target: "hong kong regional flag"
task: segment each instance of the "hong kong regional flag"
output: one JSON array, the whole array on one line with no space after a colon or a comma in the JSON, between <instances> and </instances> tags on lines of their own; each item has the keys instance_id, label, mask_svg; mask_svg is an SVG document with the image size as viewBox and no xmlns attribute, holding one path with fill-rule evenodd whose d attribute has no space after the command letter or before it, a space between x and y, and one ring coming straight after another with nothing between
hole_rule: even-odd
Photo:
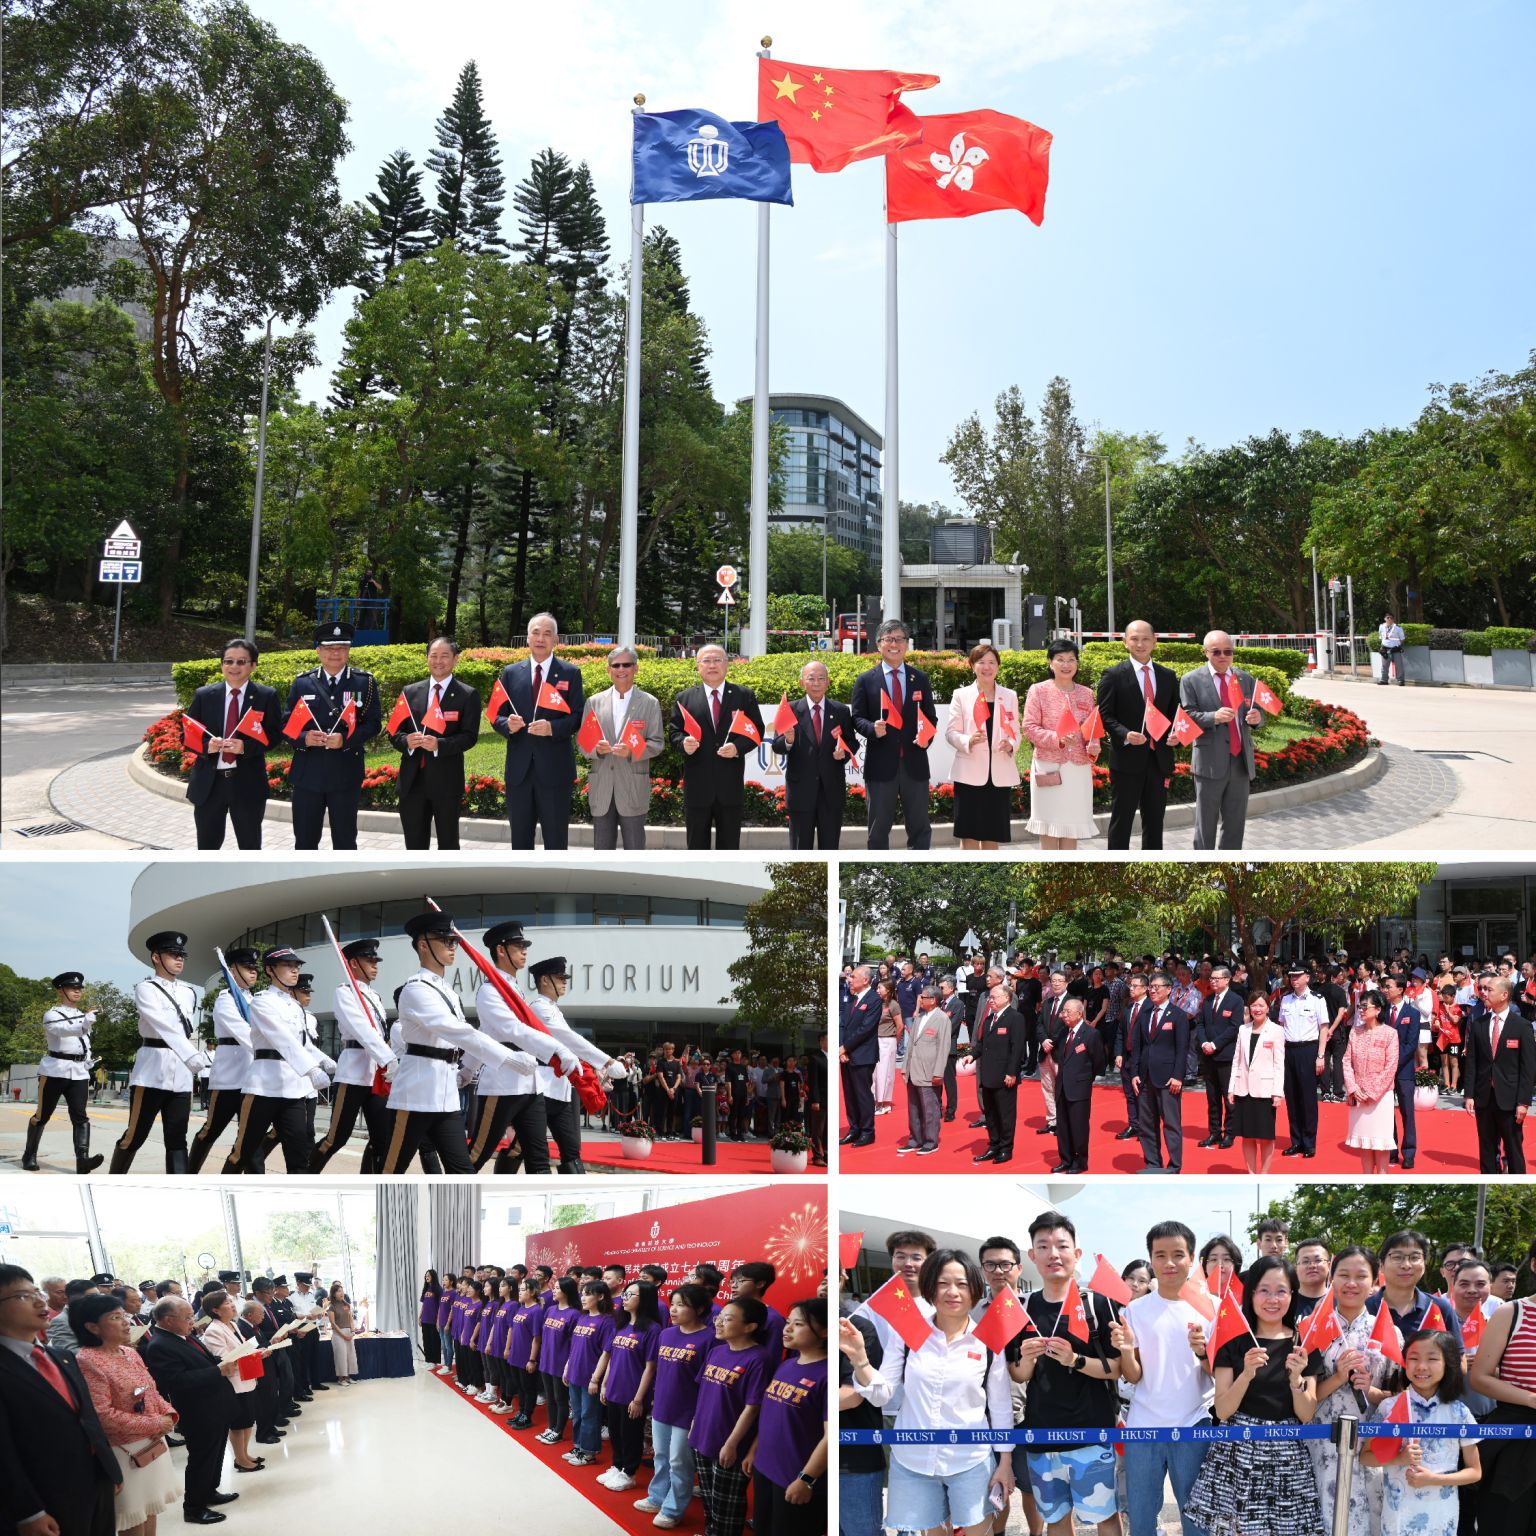
<instances>
[{"instance_id":1,"label":"hong kong regional flag","mask_svg":"<svg viewBox=\"0 0 1536 1536\"><path fill-rule=\"evenodd\" d=\"M1039 226L1043 220L1052 135L1033 124L992 110L920 118L923 141L905 145L886 157L887 222L964 217L1005 208L1019 211Z\"/></svg>"},{"instance_id":2,"label":"hong kong regional flag","mask_svg":"<svg viewBox=\"0 0 1536 1536\"><path fill-rule=\"evenodd\" d=\"M792 163L808 163L818 172L836 172L853 161L885 155L922 137L919 118L899 100L901 91L930 88L940 82L936 75L884 70L843 70L789 63L780 59L764 58L759 61L758 119L778 122L788 143Z\"/></svg>"}]
</instances>

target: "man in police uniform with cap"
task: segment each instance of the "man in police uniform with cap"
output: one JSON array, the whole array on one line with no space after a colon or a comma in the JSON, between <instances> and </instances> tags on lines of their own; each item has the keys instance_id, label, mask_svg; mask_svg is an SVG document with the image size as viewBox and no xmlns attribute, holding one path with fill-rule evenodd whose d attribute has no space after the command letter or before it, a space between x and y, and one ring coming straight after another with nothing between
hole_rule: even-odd
<instances>
[{"instance_id":1,"label":"man in police uniform with cap","mask_svg":"<svg viewBox=\"0 0 1536 1536\"><path fill-rule=\"evenodd\" d=\"M330 821L331 845L334 850L357 849L357 816L364 770L364 754L368 742L380 732L381 717L378 687L373 677L348 665L354 630L350 624L339 622L319 624L314 635L320 666L295 678L287 699L286 721L302 700L315 722L299 733L295 746L290 774L295 849L317 850L327 813ZM356 719L350 730L342 721L349 704L355 707Z\"/></svg>"},{"instance_id":2,"label":"man in police uniform with cap","mask_svg":"<svg viewBox=\"0 0 1536 1536\"><path fill-rule=\"evenodd\" d=\"M233 946L223 952L235 987L222 989L216 998L213 1011L215 1049L208 1082L209 1098L206 1119L192 1141L189 1172L200 1173L217 1139L239 1114L252 1057L249 1012L260 963L258 952L250 946Z\"/></svg>"},{"instance_id":3,"label":"man in police uniform with cap","mask_svg":"<svg viewBox=\"0 0 1536 1536\"><path fill-rule=\"evenodd\" d=\"M392 1127L386 1093L374 1092L377 1073L392 1075L400 1063L386 1040L386 1009L372 986L381 966L377 939L358 939L341 947L349 974L335 989L332 1011L341 1037L327 1134L315 1147L310 1171L320 1174L336 1151L349 1141L359 1112L368 1130L360 1172L377 1173Z\"/></svg>"},{"instance_id":4,"label":"man in police uniform with cap","mask_svg":"<svg viewBox=\"0 0 1536 1536\"><path fill-rule=\"evenodd\" d=\"M150 936L146 943L154 972L135 987L134 999L138 1012L139 1047L129 1079L130 1101L128 1125L110 1157L109 1174L127 1174L137 1151L148 1136L156 1117L160 1117L167 1174L188 1173L187 1133L195 1076L209 1065L209 1058L197 1048L193 1023L202 1000L198 988L180 979L188 955L186 934L164 930Z\"/></svg>"},{"instance_id":5,"label":"man in police uniform with cap","mask_svg":"<svg viewBox=\"0 0 1536 1536\"><path fill-rule=\"evenodd\" d=\"M242 1299L241 1274L237 1271L230 1270L219 1270L216 1277L223 1285L226 1292L238 1302Z\"/></svg>"},{"instance_id":6,"label":"man in police uniform with cap","mask_svg":"<svg viewBox=\"0 0 1536 1536\"><path fill-rule=\"evenodd\" d=\"M509 1066L516 1053L466 1021L461 1003L444 975L456 958L457 942L450 914L426 910L404 924L421 964L402 986L398 999L398 1016L392 1039L396 1050L405 1049L391 1086L388 1106L395 1117L381 1172L393 1174L404 1170L423 1143L436 1149L446 1172L468 1174L475 1170L468 1153L459 1096L461 1056L490 1068Z\"/></svg>"},{"instance_id":7,"label":"man in police uniform with cap","mask_svg":"<svg viewBox=\"0 0 1536 1536\"><path fill-rule=\"evenodd\" d=\"M319 1325L322 1315L321 1298L315 1287L314 1273L295 1270L296 1287L287 1298L287 1304L300 1322L310 1321L316 1326L295 1340L295 1351L303 1360L308 1393L330 1390L328 1385L320 1381L319 1348L320 1338Z\"/></svg>"},{"instance_id":8,"label":"man in police uniform with cap","mask_svg":"<svg viewBox=\"0 0 1536 1536\"><path fill-rule=\"evenodd\" d=\"M65 972L51 979L59 1001L43 1015L46 1049L38 1068L37 1110L28 1122L22 1166L26 1171L39 1171L37 1152L43 1132L61 1097L65 1100L71 1123L77 1175L91 1172L103 1162L102 1155L90 1156L90 1126L87 1109L92 1067L90 1033L96 1018L95 1012L81 1012L80 1005L84 984L83 972Z\"/></svg>"},{"instance_id":9,"label":"man in police uniform with cap","mask_svg":"<svg viewBox=\"0 0 1536 1536\"><path fill-rule=\"evenodd\" d=\"M287 1337L291 1340L289 1359L293 1374L293 1402L298 1403L313 1401L310 1385L310 1361L306 1347L309 1339L317 1334L298 1335L291 1330ZM279 1326L296 1324L301 1320L292 1300L287 1275L277 1275L272 1278L273 1292L271 1307Z\"/></svg>"},{"instance_id":10,"label":"man in police uniform with cap","mask_svg":"<svg viewBox=\"0 0 1536 1536\"><path fill-rule=\"evenodd\" d=\"M1326 1062L1326 1043L1321 1036L1330 1021L1326 1002L1308 988L1309 968L1295 961L1286 969L1292 988L1279 1002L1278 1015L1285 1037L1284 1090L1291 1141L1281 1156L1315 1157L1318 1116L1318 1082Z\"/></svg>"},{"instance_id":11,"label":"man in police uniform with cap","mask_svg":"<svg viewBox=\"0 0 1536 1536\"><path fill-rule=\"evenodd\" d=\"M477 1173L496 1151L505 1132L510 1126L528 1174L547 1174L550 1170L545 1102L537 1082L535 1064L559 1058L564 1072L577 1068L577 1058L562 1051L553 1038L521 1021L509 1008L495 985L486 979L477 993L476 1006L480 1030L514 1050L513 1062L507 1066L482 1069L477 1086L476 1114L470 1137L470 1156ZM505 922L488 929L483 941L492 964L507 977L510 988L518 988L518 974L527 963L529 943L519 922ZM498 1156L496 1172L515 1172L515 1163Z\"/></svg>"},{"instance_id":12,"label":"man in police uniform with cap","mask_svg":"<svg viewBox=\"0 0 1536 1536\"><path fill-rule=\"evenodd\" d=\"M269 1128L277 1128L289 1174L309 1172L312 1142L306 1131L305 1099L307 1086L325 1086L336 1064L308 1044L305 1032L305 1013L295 995L302 962L292 948L281 946L268 950L262 962L270 984L251 1001L251 1036L253 1059L246 1078L238 1135L222 1171L227 1174L265 1172L265 1139Z\"/></svg>"},{"instance_id":13,"label":"man in police uniform with cap","mask_svg":"<svg viewBox=\"0 0 1536 1536\"><path fill-rule=\"evenodd\" d=\"M554 956L529 968L538 988L529 1005L567 1055L576 1056L610 1079L624 1071L622 1064L580 1035L566 1020L557 1003L568 989L570 978L565 957ZM545 1100L548 1126L559 1151L558 1173L586 1173L581 1154L580 1113L570 1075L556 1077L551 1066L539 1066L536 1075Z\"/></svg>"}]
</instances>

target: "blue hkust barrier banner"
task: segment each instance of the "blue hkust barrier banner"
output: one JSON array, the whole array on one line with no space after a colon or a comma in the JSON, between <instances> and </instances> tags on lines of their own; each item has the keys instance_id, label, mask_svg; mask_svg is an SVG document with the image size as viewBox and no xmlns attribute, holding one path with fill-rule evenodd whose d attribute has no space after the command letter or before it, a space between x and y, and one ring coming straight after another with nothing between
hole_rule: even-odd
<instances>
[{"instance_id":1,"label":"blue hkust barrier banner","mask_svg":"<svg viewBox=\"0 0 1536 1536\"><path fill-rule=\"evenodd\" d=\"M995 1430L839 1430L840 1445L965 1444L1035 1446L1167 1442L1331 1440L1332 1425L1319 1424L1227 1425L1206 1424L1183 1427L1118 1428L1114 1430L1029 1429ZM1536 1441L1536 1425L1479 1424L1470 1432L1458 1425L1364 1423L1357 1426L1359 1438L1510 1440Z\"/></svg>"}]
</instances>

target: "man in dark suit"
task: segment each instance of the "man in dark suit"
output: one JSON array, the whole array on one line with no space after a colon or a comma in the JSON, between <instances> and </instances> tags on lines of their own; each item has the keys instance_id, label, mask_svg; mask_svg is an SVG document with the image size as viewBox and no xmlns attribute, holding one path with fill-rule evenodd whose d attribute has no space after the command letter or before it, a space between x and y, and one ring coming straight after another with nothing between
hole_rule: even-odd
<instances>
[{"instance_id":1,"label":"man in dark suit","mask_svg":"<svg viewBox=\"0 0 1536 1536\"><path fill-rule=\"evenodd\" d=\"M887 849L899 799L908 849L927 850L932 842L929 814L930 772L927 750L915 744L920 717L936 728L936 713L931 684L926 674L904 664L910 638L906 627L898 620L883 622L876 636L882 661L856 678L851 699L854 726L868 740L863 771L868 803L868 849Z\"/></svg>"},{"instance_id":2,"label":"man in dark suit","mask_svg":"<svg viewBox=\"0 0 1536 1536\"><path fill-rule=\"evenodd\" d=\"M1389 973L1382 976L1381 990L1388 1006L1384 1023L1398 1036L1398 1066L1395 1082L1398 1126L1397 1147L1389 1160L1407 1169L1413 1169L1416 1153L1416 1108L1414 1099L1417 1050L1422 1017L1417 1005L1406 1000L1402 975Z\"/></svg>"},{"instance_id":3,"label":"man in dark suit","mask_svg":"<svg viewBox=\"0 0 1536 1536\"><path fill-rule=\"evenodd\" d=\"M507 664L499 678L511 705L498 708L491 727L507 741L505 764L506 802L513 849L533 850L536 829L542 832L545 850L567 849L571 800L576 771L572 740L585 714L582 674L578 668L554 655L559 629L553 614L536 613L527 626L528 660ZM565 703L565 711L550 702L556 697Z\"/></svg>"},{"instance_id":4,"label":"man in dark suit","mask_svg":"<svg viewBox=\"0 0 1536 1536\"><path fill-rule=\"evenodd\" d=\"M973 1158L974 1163L1004 1164L1012 1159L1017 1109L1016 1100L1025 1047L1024 1020L1012 1003L1012 996L1005 985L996 985L987 996L990 1006L978 1027L973 1049L976 1058L978 1087L988 1136L987 1150Z\"/></svg>"},{"instance_id":5,"label":"man in dark suit","mask_svg":"<svg viewBox=\"0 0 1536 1536\"><path fill-rule=\"evenodd\" d=\"M275 1370L265 1370L257 1379L254 1393L255 1439L258 1444L280 1444L285 1432L278 1428L277 1376ZM265 1307L253 1299L239 1303L236 1330L243 1340L254 1340L264 1347L262 1333L267 1326Z\"/></svg>"},{"instance_id":6,"label":"man in dark suit","mask_svg":"<svg viewBox=\"0 0 1536 1536\"><path fill-rule=\"evenodd\" d=\"M839 1038L839 1055L844 1101L850 1130L839 1140L842 1145L860 1146L872 1144L875 1138L873 1127L874 1111L873 1076L878 1060L878 1030L881 1013L881 999L871 986L871 972L867 966L855 967L850 984L850 993L841 1010Z\"/></svg>"},{"instance_id":7,"label":"man in dark suit","mask_svg":"<svg viewBox=\"0 0 1536 1536\"><path fill-rule=\"evenodd\" d=\"M1115 1064L1120 1073L1123 1093L1127 1110L1127 1124L1116 1136L1116 1140L1138 1139L1140 1123L1139 1098L1134 1069L1134 1041L1136 1030L1150 1013L1152 1005L1148 997L1146 974L1133 970L1127 978L1127 989L1124 1010L1118 1022L1115 1043Z\"/></svg>"},{"instance_id":8,"label":"man in dark suit","mask_svg":"<svg viewBox=\"0 0 1536 1536\"><path fill-rule=\"evenodd\" d=\"M381 717L377 681L369 674L351 667L349 659L354 634L352 625L340 622L320 624L314 633L319 667L296 678L290 689L285 712L285 724L302 701L312 723L297 735L290 774L295 849L316 850L328 814L333 850L355 850L366 746L380 731ZM350 704L357 718L350 728L344 722Z\"/></svg>"},{"instance_id":9,"label":"man in dark suit","mask_svg":"<svg viewBox=\"0 0 1536 1536\"><path fill-rule=\"evenodd\" d=\"M1150 1006L1138 1020L1132 1035L1133 1087L1137 1094L1140 1117L1140 1137L1147 1171L1165 1171L1173 1175L1181 1172L1183 1143L1181 1098L1188 1048L1190 1021L1186 1013L1169 1002L1172 983L1166 971L1155 971L1148 980ZM1166 1166L1162 1157L1166 1146Z\"/></svg>"},{"instance_id":10,"label":"man in dark suit","mask_svg":"<svg viewBox=\"0 0 1536 1536\"><path fill-rule=\"evenodd\" d=\"M261 849L263 813L268 796L266 747L258 737L236 730L248 711L255 710L268 745L279 740L284 718L276 690L250 679L260 655L254 642L237 637L225 644L220 663L224 681L197 689L185 713L209 732L203 751L196 754L185 797L193 804L198 849L215 851L223 846L227 819L241 850Z\"/></svg>"},{"instance_id":11,"label":"man in dark suit","mask_svg":"<svg viewBox=\"0 0 1536 1536\"><path fill-rule=\"evenodd\" d=\"M785 759L786 796L792 849L838 849L847 795L847 767L853 747L854 728L850 706L827 698L830 677L824 663L815 659L801 668L800 681L806 695L792 703L796 723L772 739L773 750Z\"/></svg>"},{"instance_id":12,"label":"man in dark suit","mask_svg":"<svg viewBox=\"0 0 1536 1536\"><path fill-rule=\"evenodd\" d=\"M1177 674L1151 660L1158 638L1149 622L1138 620L1127 626L1123 638L1130 657L1108 668L1100 677L1096 700L1110 746L1109 760L1112 800L1107 842L1111 850L1129 850L1132 827L1139 809L1142 821L1141 849L1161 850L1168 781L1174 772L1174 751L1168 734L1155 743L1144 729L1147 704L1154 704L1171 722L1179 701Z\"/></svg>"},{"instance_id":13,"label":"man in dark suit","mask_svg":"<svg viewBox=\"0 0 1536 1536\"><path fill-rule=\"evenodd\" d=\"M1068 979L1064 969L1056 967L1051 970L1040 1006L1035 1034L1039 1048L1038 1063L1039 1079L1046 1118L1043 1134L1056 1134L1058 1112L1056 1100L1056 1082L1059 1065L1056 1043L1065 1027L1064 1005L1068 995Z\"/></svg>"},{"instance_id":14,"label":"man in dark suit","mask_svg":"<svg viewBox=\"0 0 1536 1536\"><path fill-rule=\"evenodd\" d=\"M1056 1094L1059 1161L1052 1172L1072 1174L1088 1172L1091 1119L1091 1098L1095 1080L1105 1068L1106 1058L1103 1035L1085 1022L1083 1000L1068 996L1063 1006L1063 1028L1052 1053L1059 1055Z\"/></svg>"},{"instance_id":15,"label":"man in dark suit","mask_svg":"<svg viewBox=\"0 0 1536 1536\"><path fill-rule=\"evenodd\" d=\"M389 738L402 755L399 776L399 812L406 849L428 850L434 824L439 850L457 850L465 778L464 756L478 739L481 716L480 693L453 676L459 646L447 636L436 638L427 649L429 678L407 686L401 691L410 716Z\"/></svg>"},{"instance_id":16,"label":"man in dark suit","mask_svg":"<svg viewBox=\"0 0 1536 1536\"><path fill-rule=\"evenodd\" d=\"M193 1310L184 1297L166 1296L153 1309L153 1324L142 1344L142 1355L158 1388L177 1411L188 1454L183 1505L185 1523L216 1524L226 1518L212 1506L232 1502L238 1495L218 1492L234 1399L231 1378L238 1374L238 1361L221 1363L193 1335Z\"/></svg>"},{"instance_id":17,"label":"man in dark suit","mask_svg":"<svg viewBox=\"0 0 1536 1536\"><path fill-rule=\"evenodd\" d=\"M1531 1025L1512 1004L1509 981L1500 976L1488 982L1489 1010L1474 1020L1465 1034L1463 1053L1465 1107L1475 1115L1478 1133L1480 1170L1485 1173L1500 1173L1502 1154L1505 1172L1524 1175L1527 1167L1523 1143L1523 1127L1536 1085L1536 1036Z\"/></svg>"},{"instance_id":18,"label":"man in dark suit","mask_svg":"<svg viewBox=\"0 0 1536 1536\"><path fill-rule=\"evenodd\" d=\"M1205 1080L1208 1110L1208 1136L1198 1144L1204 1148L1216 1146L1228 1149L1235 1143L1224 1118L1228 1110L1227 1095L1238 1031L1243 1021L1243 1001L1231 987L1231 969L1222 963L1211 968L1212 991L1203 1002L1195 1028L1195 1039L1201 1074Z\"/></svg>"},{"instance_id":19,"label":"man in dark suit","mask_svg":"<svg viewBox=\"0 0 1536 1536\"><path fill-rule=\"evenodd\" d=\"M750 691L726 680L727 656L723 646L708 643L696 653L696 665L701 681L675 697L668 724L669 743L684 753L683 788L687 848L707 851L712 845L719 849L739 849L744 801L745 753L753 747L752 738L730 728L738 710L756 727L759 723L758 701Z\"/></svg>"},{"instance_id":20,"label":"man in dark suit","mask_svg":"<svg viewBox=\"0 0 1536 1536\"><path fill-rule=\"evenodd\" d=\"M18 1266L0 1263L0 1527L27 1536L48 1532L63 1536L111 1536L115 1530L114 1495L122 1475L96 1414L84 1377L71 1354L38 1342L49 1322L47 1301L28 1271Z\"/></svg>"}]
</instances>

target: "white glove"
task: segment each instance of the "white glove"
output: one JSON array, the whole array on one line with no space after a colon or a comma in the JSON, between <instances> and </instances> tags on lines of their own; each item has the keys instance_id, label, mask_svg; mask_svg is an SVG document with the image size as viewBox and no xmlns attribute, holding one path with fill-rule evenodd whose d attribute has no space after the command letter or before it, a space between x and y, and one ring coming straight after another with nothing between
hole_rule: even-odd
<instances>
[{"instance_id":1,"label":"white glove","mask_svg":"<svg viewBox=\"0 0 1536 1536\"><path fill-rule=\"evenodd\" d=\"M386 1081L392 1084L400 1067L400 1059L396 1056L392 1056L389 1062L383 1069Z\"/></svg>"},{"instance_id":2,"label":"white glove","mask_svg":"<svg viewBox=\"0 0 1536 1536\"><path fill-rule=\"evenodd\" d=\"M325 1090L329 1085L329 1079L324 1069L318 1066L314 1066L309 1070L308 1078L311 1084L318 1090Z\"/></svg>"},{"instance_id":3,"label":"white glove","mask_svg":"<svg viewBox=\"0 0 1536 1536\"><path fill-rule=\"evenodd\" d=\"M572 1053L558 1047L552 1060L559 1065L561 1075L568 1077L578 1074L581 1066L581 1060Z\"/></svg>"},{"instance_id":4,"label":"white glove","mask_svg":"<svg viewBox=\"0 0 1536 1536\"><path fill-rule=\"evenodd\" d=\"M94 1027L97 1017L97 1010L92 1010L84 1015L85 1022Z\"/></svg>"},{"instance_id":5,"label":"white glove","mask_svg":"<svg viewBox=\"0 0 1536 1536\"><path fill-rule=\"evenodd\" d=\"M184 1059L184 1064L194 1075L199 1074L211 1067L211 1058L199 1050L190 1056Z\"/></svg>"},{"instance_id":6,"label":"white glove","mask_svg":"<svg viewBox=\"0 0 1536 1536\"><path fill-rule=\"evenodd\" d=\"M627 1069L623 1063L616 1059L610 1059L602 1069L602 1073L610 1082L618 1080L627 1076Z\"/></svg>"},{"instance_id":7,"label":"white glove","mask_svg":"<svg viewBox=\"0 0 1536 1536\"><path fill-rule=\"evenodd\" d=\"M519 1050L513 1050L510 1054L508 1065L517 1069L518 1071L531 1074L538 1065L537 1058L531 1053Z\"/></svg>"},{"instance_id":8,"label":"white glove","mask_svg":"<svg viewBox=\"0 0 1536 1536\"><path fill-rule=\"evenodd\" d=\"M479 1069L478 1065L472 1065L467 1063L459 1067L457 1074L457 1086L461 1088L470 1086L476 1079Z\"/></svg>"}]
</instances>

